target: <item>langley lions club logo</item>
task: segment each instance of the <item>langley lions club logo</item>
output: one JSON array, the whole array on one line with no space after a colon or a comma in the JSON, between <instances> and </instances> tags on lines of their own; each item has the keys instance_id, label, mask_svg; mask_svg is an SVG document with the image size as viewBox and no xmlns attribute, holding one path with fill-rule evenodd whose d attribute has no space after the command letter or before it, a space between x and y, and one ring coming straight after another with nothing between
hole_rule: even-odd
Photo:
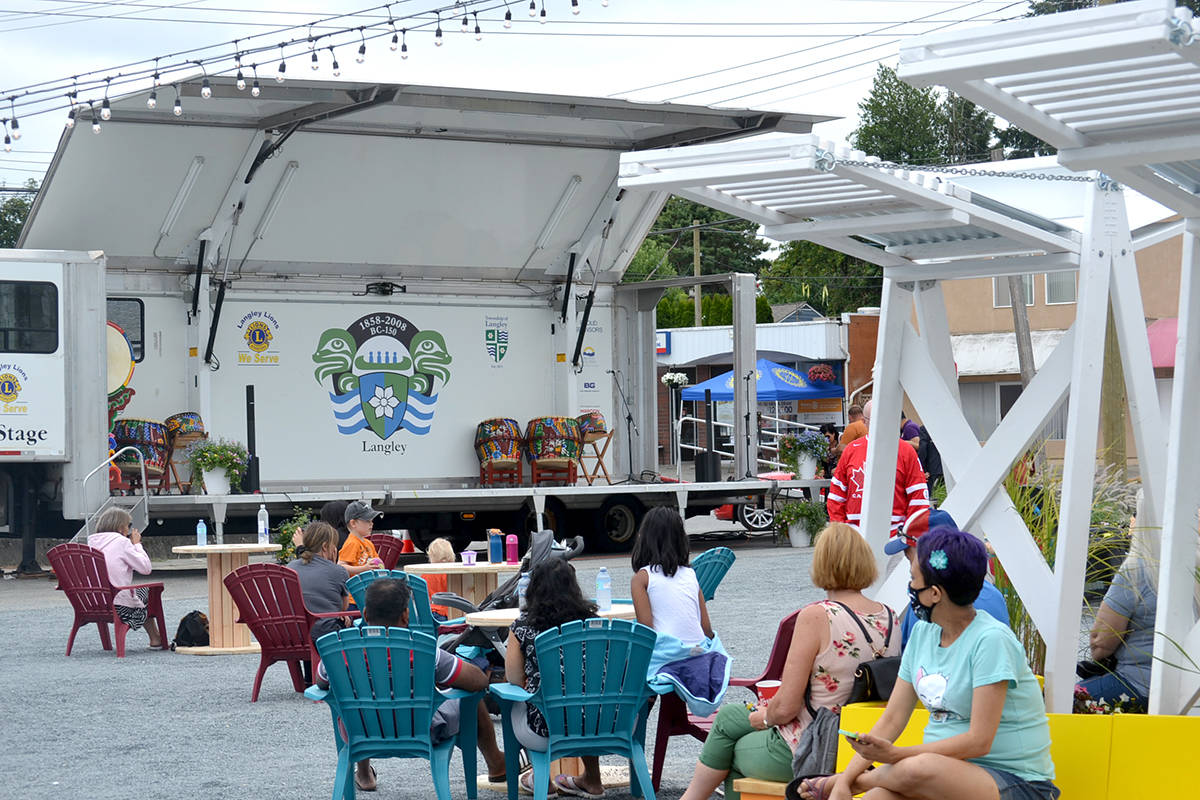
<instances>
[{"instance_id":1,"label":"langley lions club logo","mask_svg":"<svg viewBox=\"0 0 1200 800\"><path fill-rule=\"evenodd\" d=\"M22 388L17 378L17 376L11 373L0 374L0 400L7 402L12 402L17 399Z\"/></svg>"},{"instance_id":2,"label":"langley lions club logo","mask_svg":"<svg viewBox=\"0 0 1200 800\"><path fill-rule=\"evenodd\" d=\"M244 335L248 347L253 351L257 353L264 352L269 346L273 336L267 324L261 321L254 321L247 326Z\"/></svg>"},{"instance_id":3,"label":"langley lions club logo","mask_svg":"<svg viewBox=\"0 0 1200 800\"><path fill-rule=\"evenodd\" d=\"M494 362L499 363L504 357L508 349L509 337L507 316L487 316L485 320L484 335L484 342L488 355Z\"/></svg>"},{"instance_id":4,"label":"langley lions club logo","mask_svg":"<svg viewBox=\"0 0 1200 800\"><path fill-rule=\"evenodd\" d=\"M314 375L318 383L327 389L339 433L349 435L369 427L380 439L386 440L401 428L418 436L429 433L440 387L448 382L450 375L448 367L452 360L441 334L432 330L421 331L408 320L395 314L383 312L362 317L343 329L328 329L321 336L313 360L317 365Z\"/></svg>"}]
</instances>

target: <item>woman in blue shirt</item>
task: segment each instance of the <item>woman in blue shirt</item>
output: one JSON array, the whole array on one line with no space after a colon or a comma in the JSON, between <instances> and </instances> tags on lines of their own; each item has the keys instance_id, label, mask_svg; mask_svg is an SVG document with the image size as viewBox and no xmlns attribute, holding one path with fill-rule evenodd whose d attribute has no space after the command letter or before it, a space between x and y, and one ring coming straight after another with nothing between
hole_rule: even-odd
<instances>
[{"instance_id":1,"label":"woman in blue shirt","mask_svg":"<svg viewBox=\"0 0 1200 800\"><path fill-rule=\"evenodd\" d=\"M803 781L800 795L807 800L848 800L854 794L877 789L887 790L866 795L911 800L960 797L975 800L1055 800L1059 795L1050 754L1049 726L1039 685L1028 666L1023 649L1009 628L986 614L977 614L973 605L985 578L987 555L983 543L970 534L941 527L920 537L911 567L910 601L917 623L902 658L899 674L885 712L869 733L850 741L857 754L842 774ZM919 697L930 713L922 744L906 748L891 744L907 725Z\"/></svg>"}]
</instances>

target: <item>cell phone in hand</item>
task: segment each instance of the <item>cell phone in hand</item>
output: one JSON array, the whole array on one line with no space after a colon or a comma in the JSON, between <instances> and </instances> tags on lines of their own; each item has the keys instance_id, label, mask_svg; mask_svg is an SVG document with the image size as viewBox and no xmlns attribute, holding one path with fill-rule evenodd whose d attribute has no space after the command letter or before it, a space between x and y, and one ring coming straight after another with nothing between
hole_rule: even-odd
<instances>
[{"instance_id":1,"label":"cell phone in hand","mask_svg":"<svg viewBox=\"0 0 1200 800\"><path fill-rule=\"evenodd\" d=\"M861 736L857 733L838 728L838 732L839 734L846 737L851 740L858 741Z\"/></svg>"}]
</instances>

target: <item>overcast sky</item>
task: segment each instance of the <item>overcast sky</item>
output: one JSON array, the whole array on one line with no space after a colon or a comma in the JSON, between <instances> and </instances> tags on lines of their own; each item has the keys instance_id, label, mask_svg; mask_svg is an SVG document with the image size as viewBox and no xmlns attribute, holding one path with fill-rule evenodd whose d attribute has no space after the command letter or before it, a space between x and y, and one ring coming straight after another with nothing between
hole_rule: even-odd
<instances>
[{"instance_id":1,"label":"overcast sky","mask_svg":"<svg viewBox=\"0 0 1200 800\"><path fill-rule=\"evenodd\" d=\"M356 44L337 47L342 80L362 80L570 94L787 111L841 117L816 129L831 139L844 139L856 125L857 103L867 94L877 62L895 65L900 42L915 35L960 26L975 26L1024 14L1027 3L1002 0L614 0L579 0L580 14L571 15L571 0L545 0L546 24L529 18L529 1L511 0L514 27L503 29L504 0L494 0L479 15L483 40L461 32L461 16L443 15L444 46L434 47L431 26L408 35L409 59L389 50L387 38L369 42L365 63L355 64ZM0 14L0 83L5 103L0 116L10 117L7 99L17 88L92 71L116 75L120 65L185 49L211 45L369 8L370 0L138 0L87 3L80 0L8 0ZM0 180L11 186L42 175L58 142L66 112L60 109L32 118L18 108L22 137L8 154L0 152ZM304 46L289 50L288 76L332 80L328 51L320 51L320 70L310 71L310 55ZM376 10L313 29L320 32L386 21L387 11ZM391 5L395 18L438 8L437 0L399 0ZM278 53L257 55L261 76L274 75ZM306 35L306 28L259 40L266 44ZM100 100L103 90L80 96ZM119 135L116 125L99 135ZM421 25L410 20L396 27ZM160 107L168 114L170 99Z\"/></svg>"}]
</instances>

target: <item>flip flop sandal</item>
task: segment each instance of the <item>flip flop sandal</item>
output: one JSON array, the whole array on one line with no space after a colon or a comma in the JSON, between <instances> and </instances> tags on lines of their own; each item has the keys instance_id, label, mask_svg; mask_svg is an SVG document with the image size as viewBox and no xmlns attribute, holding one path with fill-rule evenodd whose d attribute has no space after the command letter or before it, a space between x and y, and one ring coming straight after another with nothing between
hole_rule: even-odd
<instances>
[{"instance_id":1,"label":"flip flop sandal","mask_svg":"<svg viewBox=\"0 0 1200 800\"><path fill-rule=\"evenodd\" d=\"M356 767L355 771L355 786L359 791L372 792L377 790L377 774L374 767L369 767L371 775L369 783L363 782Z\"/></svg>"},{"instance_id":2,"label":"flip flop sandal","mask_svg":"<svg viewBox=\"0 0 1200 800\"><path fill-rule=\"evenodd\" d=\"M521 795L533 795L533 771L530 769L521 774L518 781L518 793ZM557 794L551 786L548 792L547 797L555 797Z\"/></svg>"},{"instance_id":3,"label":"flip flop sandal","mask_svg":"<svg viewBox=\"0 0 1200 800\"><path fill-rule=\"evenodd\" d=\"M554 777L554 785L562 795L568 795L585 798L588 800L600 800L604 797L604 793L591 793L582 788L577 784L575 776L561 774Z\"/></svg>"}]
</instances>

